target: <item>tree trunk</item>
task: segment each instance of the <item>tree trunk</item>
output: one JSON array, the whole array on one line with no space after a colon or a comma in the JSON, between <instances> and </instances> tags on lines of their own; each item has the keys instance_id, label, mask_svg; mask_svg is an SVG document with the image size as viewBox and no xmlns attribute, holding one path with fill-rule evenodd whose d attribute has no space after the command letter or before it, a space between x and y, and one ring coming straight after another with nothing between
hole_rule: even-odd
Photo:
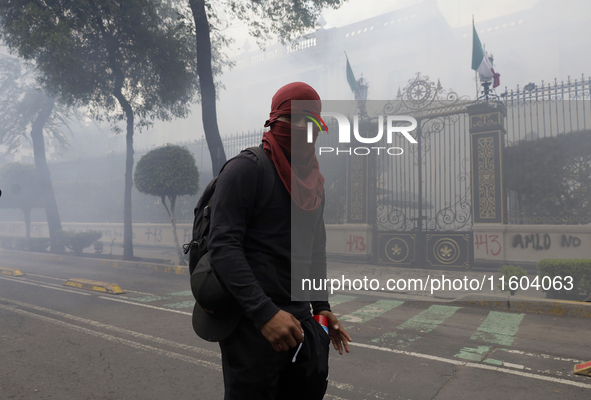
<instances>
[{"instance_id":1,"label":"tree trunk","mask_svg":"<svg viewBox=\"0 0 591 400\"><path fill-rule=\"evenodd\" d=\"M50 172L46 161L45 146L43 134L43 129L44 125L50 116L54 106L54 99L46 97L38 116L32 124L31 133L30 133L33 145L34 157L36 169L39 177L49 230L50 240L50 251L53 253L64 253L65 250L64 245L57 232L62 230L60 217L51 182Z\"/></svg>"},{"instance_id":2,"label":"tree trunk","mask_svg":"<svg viewBox=\"0 0 591 400\"><path fill-rule=\"evenodd\" d=\"M171 204L171 221L173 233L173 235L177 252L179 259L179 265L181 265L186 266L187 265L184 259L182 250L181 249L178 238L176 226L175 215L175 210L176 196L174 196L170 198Z\"/></svg>"},{"instance_id":3,"label":"tree trunk","mask_svg":"<svg viewBox=\"0 0 591 400\"><path fill-rule=\"evenodd\" d=\"M123 79L117 78L114 95L119 102L126 115L127 126L126 141L126 161L125 180L124 203L124 226L123 249L123 260L134 260L133 247L132 214L132 205L131 198L133 182L132 178L132 174L134 162L133 156L134 152L133 148L134 118L132 107L122 94L121 90Z\"/></svg>"},{"instance_id":4,"label":"tree trunk","mask_svg":"<svg viewBox=\"0 0 591 400\"><path fill-rule=\"evenodd\" d=\"M24 216L26 227L26 236L27 244L29 247L30 237L30 226L31 218L30 220L31 209L29 208L27 208L22 210L24 214Z\"/></svg>"},{"instance_id":5,"label":"tree trunk","mask_svg":"<svg viewBox=\"0 0 591 400\"><path fill-rule=\"evenodd\" d=\"M132 212L132 205L131 198L133 182L132 175L134 161L133 157L134 153L133 147L134 119L133 109L125 97L122 93L122 89L124 81L124 74L118 67L112 56L111 64L115 66L114 70L115 74L115 86L113 92L114 96L118 101L126 115L126 162L125 177L124 200L124 212L123 259L126 260L134 260L133 247Z\"/></svg>"},{"instance_id":6,"label":"tree trunk","mask_svg":"<svg viewBox=\"0 0 591 400\"><path fill-rule=\"evenodd\" d=\"M126 131L126 162L125 179L124 202L124 219L123 260L134 260L133 247L132 214L132 209L131 196L133 183L132 174L134 162L133 156L134 154L133 148L134 118L133 109L125 97L122 93L125 75L121 68L119 61L120 56L119 51L119 46L116 39L106 30L102 21L100 9L94 1L89 1L96 14L96 18L97 24L101 32L105 36L107 46L109 63L114 75L115 79L113 91L113 95L118 101L126 115L127 128Z\"/></svg>"},{"instance_id":7,"label":"tree trunk","mask_svg":"<svg viewBox=\"0 0 591 400\"><path fill-rule=\"evenodd\" d=\"M175 212L176 196L169 197L170 203L171 204L170 211L165 202L166 197L163 195L161 198L163 204L169 216L171 222L173 234L175 245L179 259L179 265L187 266L187 265L184 259L183 254L178 239L177 231L176 229Z\"/></svg>"},{"instance_id":8,"label":"tree trunk","mask_svg":"<svg viewBox=\"0 0 591 400\"><path fill-rule=\"evenodd\" d=\"M205 135L212 161L212 166L213 176L217 176L221 168L226 161L226 157L219 131L216 112L216 94L211 63L212 59L210 33L210 29L205 8L205 0L189 0L190 7L194 18L196 33L197 61L197 69L199 80L201 94L202 118Z\"/></svg>"}]
</instances>

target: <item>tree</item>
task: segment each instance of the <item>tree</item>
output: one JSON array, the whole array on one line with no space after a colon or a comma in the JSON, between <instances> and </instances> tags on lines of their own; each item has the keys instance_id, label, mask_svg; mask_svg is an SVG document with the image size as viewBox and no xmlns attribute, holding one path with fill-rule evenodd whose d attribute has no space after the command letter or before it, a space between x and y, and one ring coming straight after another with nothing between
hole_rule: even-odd
<instances>
[{"instance_id":1,"label":"tree","mask_svg":"<svg viewBox=\"0 0 591 400\"><path fill-rule=\"evenodd\" d=\"M40 181L36 167L31 164L24 164L17 162L6 164L0 168L0 188L4 188L0 202L0 208L10 208L22 210L26 226L26 234L27 242L30 242L30 216L32 208L40 208L44 206Z\"/></svg>"},{"instance_id":2,"label":"tree","mask_svg":"<svg viewBox=\"0 0 591 400\"><path fill-rule=\"evenodd\" d=\"M97 119L105 118L111 122L126 121L126 159L124 205L124 259L133 259L131 198L132 184L134 127L142 128L151 125L154 119L169 120L173 117L185 117L197 89L194 46L190 44L190 28L168 3L155 0L48 0L42 1L14 0L9 2L0 2L0 33L11 50L15 51L24 59L34 61L41 84L67 104L85 104Z\"/></svg>"},{"instance_id":3,"label":"tree","mask_svg":"<svg viewBox=\"0 0 591 400\"><path fill-rule=\"evenodd\" d=\"M520 141L509 147L504 148L503 159L503 179L507 189L515 192L519 216L532 220L548 221L548 218L565 223L577 224L586 223L591 215L591 131L575 131L554 136L525 141Z\"/></svg>"},{"instance_id":4,"label":"tree","mask_svg":"<svg viewBox=\"0 0 591 400\"><path fill-rule=\"evenodd\" d=\"M141 158L137 164L134 176L135 187L142 193L159 197L168 214L171 222L175 244L181 265L186 265L179 243L176 229L175 212L176 199L180 196L196 194L199 188L199 174L193 154L186 148L181 146L168 144L150 151ZM166 199L169 199L170 209L166 203Z\"/></svg>"},{"instance_id":5,"label":"tree","mask_svg":"<svg viewBox=\"0 0 591 400\"><path fill-rule=\"evenodd\" d=\"M40 191L38 195L43 199L49 229L51 252L60 253L64 251L64 247L56 232L62 230L60 217L46 160L46 156L44 130L48 137L55 138L63 148L67 143L62 130L77 113L59 103L45 93L34 81L34 75L31 69L23 67L21 60L7 56L0 58L0 144L6 145L9 151L14 151L20 146L23 140L28 140L27 131L30 126L30 136L33 146L35 165L38 174Z\"/></svg>"},{"instance_id":6,"label":"tree","mask_svg":"<svg viewBox=\"0 0 591 400\"><path fill-rule=\"evenodd\" d=\"M212 67L212 34L217 42L222 44L227 43L221 34L220 28L224 23L222 15L226 14L231 18L236 18L244 22L249 26L251 36L255 37L259 46L263 46L264 42L276 35L283 44L307 33L316 26L316 22L323 8L329 7L336 8L343 4L344 0L297 0L293 1L275 0L264 1L229 0L216 8L205 0L188 0L194 20L197 51L197 64L201 93L202 117L204 131L211 157L214 176L218 174L226 159L217 123L216 108L216 90L213 77L215 71Z\"/></svg>"}]
</instances>

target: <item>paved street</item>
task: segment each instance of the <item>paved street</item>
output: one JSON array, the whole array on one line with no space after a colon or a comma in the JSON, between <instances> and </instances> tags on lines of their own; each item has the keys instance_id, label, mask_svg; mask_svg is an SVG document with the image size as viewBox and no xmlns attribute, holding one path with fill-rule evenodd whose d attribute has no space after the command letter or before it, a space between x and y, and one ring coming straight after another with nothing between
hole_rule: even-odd
<instances>
[{"instance_id":1,"label":"paved street","mask_svg":"<svg viewBox=\"0 0 591 400\"><path fill-rule=\"evenodd\" d=\"M131 269L102 266L95 260L81 259L72 264L49 259L45 262L31 261L26 258L2 254L1 267L19 268L28 274L22 277L0 275L0 359L0 399L223 399L223 387L218 345L200 340L192 331L190 317L193 303L186 276ZM591 399L591 378L572 375L573 364L591 360L591 346L589 342L589 319L507 311L472 306L462 303L441 303L339 293L332 298L333 309L349 330L354 341L351 353L341 356L331 350L329 388L325 399ZM81 278L118 283L126 294L111 295L63 286L68 278Z\"/></svg>"}]
</instances>

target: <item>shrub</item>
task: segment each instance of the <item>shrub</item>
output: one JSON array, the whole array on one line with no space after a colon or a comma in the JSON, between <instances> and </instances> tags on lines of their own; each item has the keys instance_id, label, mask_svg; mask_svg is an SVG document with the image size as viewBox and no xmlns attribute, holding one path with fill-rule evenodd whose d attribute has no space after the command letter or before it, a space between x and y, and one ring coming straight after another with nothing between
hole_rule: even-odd
<instances>
[{"instance_id":1,"label":"shrub","mask_svg":"<svg viewBox=\"0 0 591 400\"><path fill-rule=\"evenodd\" d=\"M48 248L50 245L50 238L40 237L33 237L35 238L30 238L29 242L29 246L28 250L32 252L46 252Z\"/></svg>"},{"instance_id":2,"label":"shrub","mask_svg":"<svg viewBox=\"0 0 591 400\"><path fill-rule=\"evenodd\" d=\"M518 283L520 278L527 275L527 272L522 267L510 265L504 265L500 268L500 272L504 275L505 287L499 286L503 291L509 290L511 295L514 295L516 291L509 288L509 283L511 278L515 276Z\"/></svg>"},{"instance_id":3,"label":"shrub","mask_svg":"<svg viewBox=\"0 0 591 400\"><path fill-rule=\"evenodd\" d=\"M98 241L93 242L93 247L95 251L95 254L102 254L104 250L104 246L102 242L100 240L96 240Z\"/></svg>"},{"instance_id":4,"label":"shrub","mask_svg":"<svg viewBox=\"0 0 591 400\"><path fill-rule=\"evenodd\" d=\"M2 236L4 237L0 237L0 245L3 249L10 250L14 249L13 244L13 237Z\"/></svg>"},{"instance_id":5,"label":"shrub","mask_svg":"<svg viewBox=\"0 0 591 400\"><path fill-rule=\"evenodd\" d=\"M0 247L9 250L29 251L36 252L46 252L50 244L50 239L43 237L33 237L28 240L24 237L3 236L5 237L0 237Z\"/></svg>"},{"instance_id":6,"label":"shrub","mask_svg":"<svg viewBox=\"0 0 591 400\"><path fill-rule=\"evenodd\" d=\"M26 238L24 237L14 237L13 240L13 247L15 250L24 251L28 251L28 242Z\"/></svg>"},{"instance_id":7,"label":"shrub","mask_svg":"<svg viewBox=\"0 0 591 400\"><path fill-rule=\"evenodd\" d=\"M538 274L541 283L544 277L549 277L553 283L548 290L544 290L548 298L552 298L572 300L578 300L587 297L591 294L591 259L544 259L537 262ZM564 287L570 287L569 280L565 278L569 276L572 277L572 289L568 290Z\"/></svg>"},{"instance_id":8,"label":"shrub","mask_svg":"<svg viewBox=\"0 0 591 400\"><path fill-rule=\"evenodd\" d=\"M61 231L65 246L71 250L77 255L80 256L85 248L92 246L94 242L99 240L102 236L102 233L98 231L74 232L68 231Z\"/></svg>"}]
</instances>

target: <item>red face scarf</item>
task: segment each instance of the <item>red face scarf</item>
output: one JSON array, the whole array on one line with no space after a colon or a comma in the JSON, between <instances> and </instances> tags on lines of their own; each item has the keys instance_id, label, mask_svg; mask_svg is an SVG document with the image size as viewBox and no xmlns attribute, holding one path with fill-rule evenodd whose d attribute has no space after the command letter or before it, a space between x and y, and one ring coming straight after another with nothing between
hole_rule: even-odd
<instances>
[{"instance_id":1,"label":"red face scarf","mask_svg":"<svg viewBox=\"0 0 591 400\"><path fill-rule=\"evenodd\" d=\"M263 133L263 146L266 153L273 162L284 184L294 201L302 210L312 212L320 206L323 192L324 178L319 170L319 164L315 152L315 144L318 132L314 130L313 143L307 143L307 131L305 127L292 127L290 123L277 120L282 116L290 116L292 111L291 100L312 100L313 106L309 111L319 115L321 111L321 103L319 95L311 86L301 82L295 82L284 86L273 96L270 117L265 123L265 127L270 126L270 131Z\"/></svg>"}]
</instances>

